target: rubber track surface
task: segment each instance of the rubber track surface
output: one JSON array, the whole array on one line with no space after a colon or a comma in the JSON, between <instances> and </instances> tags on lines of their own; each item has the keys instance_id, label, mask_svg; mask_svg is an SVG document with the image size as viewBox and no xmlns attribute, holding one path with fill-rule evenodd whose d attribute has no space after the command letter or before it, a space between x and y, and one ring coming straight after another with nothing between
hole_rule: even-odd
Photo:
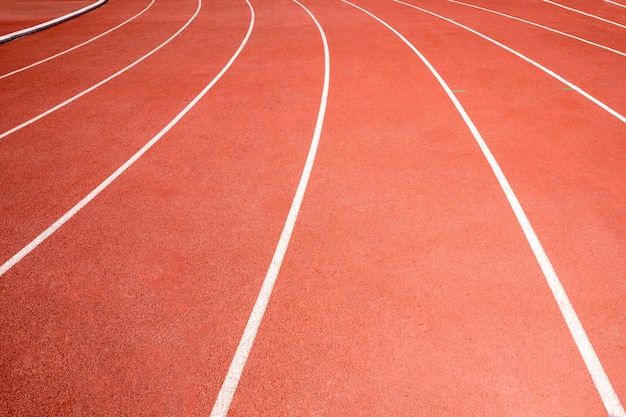
<instances>
[{"instance_id":1,"label":"rubber track surface","mask_svg":"<svg viewBox=\"0 0 626 417\"><path fill-rule=\"evenodd\" d=\"M466 125L431 72L397 36L371 17L339 0L304 0L323 28L330 47L330 94L319 149L303 204L273 293L229 411L230 416L607 416L606 410L527 241L497 181ZM254 0L254 29L240 56L203 99L139 160L50 237L0 277L0 416L56 415L206 416L210 413L244 329L277 244L303 168L315 126L325 72L321 35L305 11L291 0ZM490 147L525 210L576 311L620 400L626 400L626 262L626 125L587 99L509 52L455 25L393 1L362 0L354 2L388 22L426 56L452 89ZM168 124L221 71L243 40L252 16L244 0L203 1L196 19L168 45L121 75L61 109L0 140L0 259L5 262L82 199ZM0 133L8 130L108 77L153 50L190 20L200 4L198 0L158 0L143 15L108 35L49 62L0 80ZM625 114L626 59L536 27L446 1L421 0L410 2L475 29L528 56ZM0 47L1 75L81 43L119 24L146 7L147 0L110 0L105 8ZM475 4L526 19L624 51L626 32L538 1L506 2L476 0ZM570 5L626 24L626 9L571 0Z\"/></svg>"}]
</instances>

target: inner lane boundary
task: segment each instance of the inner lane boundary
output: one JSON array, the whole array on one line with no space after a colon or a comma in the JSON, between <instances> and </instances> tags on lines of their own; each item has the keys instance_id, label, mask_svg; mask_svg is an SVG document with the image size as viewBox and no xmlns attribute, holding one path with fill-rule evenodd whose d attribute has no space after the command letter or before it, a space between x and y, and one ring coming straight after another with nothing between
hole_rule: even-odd
<instances>
[{"instance_id":1,"label":"inner lane boundary","mask_svg":"<svg viewBox=\"0 0 626 417\"><path fill-rule=\"evenodd\" d=\"M34 33L51 27L67 21L80 16L93 10L103 5L109 1L107 0L99 0L94 3L60 17L48 21L31 27L0 36L0 44L8 42Z\"/></svg>"}]
</instances>

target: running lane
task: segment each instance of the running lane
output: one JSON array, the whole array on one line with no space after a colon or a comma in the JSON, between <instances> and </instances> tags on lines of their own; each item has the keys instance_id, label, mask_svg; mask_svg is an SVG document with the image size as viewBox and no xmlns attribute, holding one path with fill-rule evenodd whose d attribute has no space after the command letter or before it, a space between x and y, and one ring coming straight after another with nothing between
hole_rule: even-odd
<instances>
[{"instance_id":1,"label":"running lane","mask_svg":"<svg viewBox=\"0 0 626 417\"><path fill-rule=\"evenodd\" d=\"M61 229L2 277L0 282L1 376L2 413L22 415L207 415L218 391L279 236L305 160L314 127L323 80L320 37L308 17L295 4L285 1L255 4L256 20L252 37L233 66L198 105L135 164ZM245 2L225 1L209 3L200 21L144 69L177 74L175 68L156 65L158 61L177 62L183 72L151 92L154 102L174 100L199 78L210 81L206 68L227 63L211 50L228 47L230 57L245 34L251 16ZM125 78L105 103L104 96L95 101L110 110L116 103L114 93L138 89L150 90L148 82L138 86L131 83ZM88 177L93 168L92 162L75 162ZM149 117L147 109L134 113L137 118ZM112 127L121 127L125 122L108 121ZM66 153L74 152L73 144L67 144ZM162 114L158 129L168 121ZM237 34L234 48L231 33Z\"/></svg>"},{"instance_id":2,"label":"running lane","mask_svg":"<svg viewBox=\"0 0 626 417\"><path fill-rule=\"evenodd\" d=\"M151 0L131 0L127 1L109 0L106 5L82 16L78 19L67 21L62 25L58 25L45 30L2 45L0 49L0 74L4 74L63 51L100 34L114 27L138 13L149 4Z\"/></svg>"},{"instance_id":3,"label":"running lane","mask_svg":"<svg viewBox=\"0 0 626 417\"><path fill-rule=\"evenodd\" d=\"M540 23L586 38L590 38L602 43L613 44L616 49L625 45L619 40L624 30L606 23L547 3L541 0L522 2L503 2L496 0L475 0L463 2L500 11L509 14L514 14L519 17ZM585 2L586 6L594 7L593 11L587 8L590 13L599 12L600 8L605 11L604 18L617 20L623 24L626 20L626 9L610 4L604 0L595 2ZM569 6L575 3L568 2Z\"/></svg>"},{"instance_id":4,"label":"running lane","mask_svg":"<svg viewBox=\"0 0 626 417\"><path fill-rule=\"evenodd\" d=\"M574 38L583 43L593 43L597 46L605 49L610 48L614 50L613 52L624 55L626 53L617 50L624 46L620 40L619 31L615 32L607 31L600 27L593 27L593 25L586 25L582 22L578 22L570 15L559 13L545 13L546 4L541 2L532 3L528 3L521 7L519 3L494 4L482 1L472 2L464 2L456 0L447 0L453 3L477 9L481 9L485 12L499 15L512 20L516 20L535 27L540 26L544 29L554 33L559 32L563 36Z\"/></svg>"},{"instance_id":5,"label":"running lane","mask_svg":"<svg viewBox=\"0 0 626 417\"><path fill-rule=\"evenodd\" d=\"M445 16L471 28L517 51L563 77L622 114L626 116L626 96L622 87L626 84L626 58L622 56L534 26L490 13L445 1L430 1L408 2ZM544 25L626 53L626 29L617 28L555 7L548 3L534 4L502 7L497 5L484 6ZM480 1L475 4L483 5L487 2Z\"/></svg>"},{"instance_id":6,"label":"running lane","mask_svg":"<svg viewBox=\"0 0 626 417\"><path fill-rule=\"evenodd\" d=\"M171 2L156 2L152 8L130 24L96 41L42 65L0 80L0 107L4 109L0 124L0 132L4 132L42 113L89 88L116 73L152 51L172 36L186 24L194 19L195 14L199 7L199 0L179 0Z\"/></svg>"},{"instance_id":7,"label":"running lane","mask_svg":"<svg viewBox=\"0 0 626 417\"><path fill-rule=\"evenodd\" d=\"M5 0L0 5L0 35L3 35L29 28L66 15L96 3L96 0L46 1L38 0Z\"/></svg>"},{"instance_id":8,"label":"running lane","mask_svg":"<svg viewBox=\"0 0 626 417\"><path fill-rule=\"evenodd\" d=\"M325 415L386 416L390 415L607 416L602 404L535 259L494 176L464 123L435 79L408 47L378 22L344 3L310 0L304 4L317 16L329 39L331 59L331 87L325 125L309 188L267 311L231 407L230 415ZM469 55L481 51L487 63L498 63L498 71L509 75L506 55L483 44L481 49L466 35L443 42L454 30L439 21L372 0L367 6L408 28L418 47L430 45L424 53L450 74L449 54L459 53L464 75L475 70ZM452 89L473 91L457 77L449 81Z\"/></svg>"},{"instance_id":9,"label":"running lane","mask_svg":"<svg viewBox=\"0 0 626 417\"><path fill-rule=\"evenodd\" d=\"M590 2L582 0L548 0L543 1L553 9L561 9L572 15L578 15L590 20L595 20L605 25L613 25L617 27L621 27L626 26L626 11L623 7L617 6L606 1Z\"/></svg>"},{"instance_id":10,"label":"running lane","mask_svg":"<svg viewBox=\"0 0 626 417\"><path fill-rule=\"evenodd\" d=\"M112 173L157 133L201 91L204 85L220 71L239 44L247 28L247 21L220 20L211 15L212 6L208 5L192 24L177 38L153 55L128 71L85 96L36 122L0 140L2 202L1 206L0 235L4 239L0 249L0 257L5 261L44 230ZM134 38L122 38L118 49L126 49L126 43L134 44ZM157 16L151 18L156 27L170 16ZM152 30L149 22L140 24L149 39ZM154 12L170 13L170 9L155 9Z\"/></svg>"},{"instance_id":11,"label":"running lane","mask_svg":"<svg viewBox=\"0 0 626 417\"><path fill-rule=\"evenodd\" d=\"M450 23L396 3L397 8L381 8L381 13L422 50L449 83L464 92L457 95L490 146L515 191L565 288L620 399L626 398L626 367L623 359L626 342L626 322L619 306L626 295L624 284L626 244L625 216L626 199L624 195L626 152L622 139L626 133L624 124L579 94L563 89L563 84L513 55ZM428 37L413 27L416 21L427 19L439 32ZM552 51L558 57L559 49Z\"/></svg>"}]
</instances>

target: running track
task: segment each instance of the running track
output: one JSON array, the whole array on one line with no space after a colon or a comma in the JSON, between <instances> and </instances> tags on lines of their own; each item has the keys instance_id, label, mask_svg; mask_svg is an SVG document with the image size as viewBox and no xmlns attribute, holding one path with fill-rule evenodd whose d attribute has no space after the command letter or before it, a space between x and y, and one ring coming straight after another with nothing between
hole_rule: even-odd
<instances>
[{"instance_id":1,"label":"running track","mask_svg":"<svg viewBox=\"0 0 626 417\"><path fill-rule=\"evenodd\" d=\"M622 416L626 392L626 137L626 57L501 14L513 16L626 53L626 29L541 1L468 0L462 4L441 0L356 0L351 4L338 0L239 0L155 0L113 1L77 19L0 46L0 76L89 40L145 10L141 15L105 36L47 62L0 79L0 258L0 415L95 415L476 416ZM604 374L598 377L549 284L551 266ZM607 2L569 0L560 4L626 25L626 9ZM237 375L237 352L250 316L260 325L230 399L227 376ZM496 162L542 247L531 249L528 235L493 169ZM264 316L261 287L276 278ZM490 162L479 145L482 138L494 158ZM436 78L412 47L422 54L444 85ZM31 245L56 222L58 229ZM550 264L538 262L538 252L544 251Z\"/></svg>"}]
</instances>

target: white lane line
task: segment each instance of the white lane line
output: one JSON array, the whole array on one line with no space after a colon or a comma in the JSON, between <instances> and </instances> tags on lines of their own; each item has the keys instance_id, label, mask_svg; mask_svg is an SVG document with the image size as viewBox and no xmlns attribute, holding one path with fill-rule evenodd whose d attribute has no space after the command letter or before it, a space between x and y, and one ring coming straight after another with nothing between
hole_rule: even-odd
<instances>
[{"instance_id":1,"label":"white lane line","mask_svg":"<svg viewBox=\"0 0 626 417\"><path fill-rule=\"evenodd\" d=\"M626 5L609 0L604 0L607 2L614 5L624 8L626 8Z\"/></svg>"},{"instance_id":2,"label":"white lane line","mask_svg":"<svg viewBox=\"0 0 626 417\"><path fill-rule=\"evenodd\" d=\"M201 0L198 0L198 5L196 11L191 17L180 29L164 42L148 53L124 68L94 85L44 112L26 121L15 127L0 134L0 139L2 139L41 119L58 110L89 93L127 71L146 59L161 49L175 38L184 30L185 30L198 15L201 7Z\"/></svg>"},{"instance_id":3,"label":"white lane line","mask_svg":"<svg viewBox=\"0 0 626 417\"><path fill-rule=\"evenodd\" d=\"M24 67L15 70L0 76L0 79L6 78L10 76L34 67L41 64L61 56L75 50L92 42L116 30L135 19L141 15L146 11L154 4L155 0L151 0L147 7L137 14L116 26L88 40L68 49Z\"/></svg>"},{"instance_id":4,"label":"white lane line","mask_svg":"<svg viewBox=\"0 0 626 417\"><path fill-rule=\"evenodd\" d=\"M7 42L50 27L79 16L105 4L109 0L98 0L97 2L65 15L37 25L24 29L0 36L0 44Z\"/></svg>"},{"instance_id":5,"label":"white lane line","mask_svg":"<svg viewBox=\"0 0 626 417\"><path fill-rule=\"evenodd\" d=\"M266 309L292 234L312 170L320 139L326 108L329 89L330 73L330 63L328 43L323 29L313 14L303 5L296 0L292 0L297 4L309 15L317 27L322 39L324 50L324 80L321 101L311 144L304 168L277 246L261 288L246 326L218 395L210 416L215 417L225 417L228 411L247 360Z\"/></svg>"},{"instance_id":6,"label":"white lane line","mask_svg":"<svg viewBox=\"0 0 626 417\"><path fill-rule=\"evenodd\" d=\"M575 9L555 2L548 0L542 0L545 2L574 12L583 15L593 18L597 20L617 26L622 28L626 28L626 25L621 24L604 18Z\"/></svg>"},{"instance_id":7,"label":"white lane line","mask_svg":"<svg viewBox=\"0 0 626 417\"><path fill-rule=\"evenodd\" d=\"M543 273L568 327L598 391L610 416L619 417L626 417L624 410L594 350L578 317L531 224L507 179L483 138L465 110L445 81L425 57L402 35L388 24L368 11L347 1L343 0L345 2L369 15L384 25L403 41L420 59L428 68L437 80L463 119L488 162L504 193L519 223ZM395 0L399 3L406 4Z\"/></svg>"},{"instance_id":8,"label":"white lane line","mask_svg":"<svg viewBox=\"0 0 626 417\"><path fill-rule=\"evenodd\" d=\"M513 16L493 10L455 0L447 0L450 2L484 11L498 15L544 29L557 34L568 37L593 46L618 54L622 56L626 57L626 53L611 48L567 33L530 21L526 20Z\"/></svg>"},{"instance_id":9,"label":"white lane line","mask_svg":"<svg viewBox=\"0 0 626 417\"><path fill-rule=\"evenodd\" d=\"M9 270L75 215L105 189L131 166L167 133L196 105L219 80L231 66L246 44L251 34L254 20L254 15L252 7L248 0L245 1L252 12L249 28L243 40L238 48L224 67L200 93L173 119L156 135L129 159L112 174L43 232L3 264L0 268L0 277ZM199 8L201 5L201 0L199 0Z\"/></svg>"},{"instance_id":10,"label":"white lane line","mask_svg":"<svg viewBox=\"0 0 626 417\"><path fill-rule=\"evenodd\" d=\"M392 0L398 3L416 9L446 21L473 33L482 38L508 51L534 66L547 74L563 83L597 105L604 110L624 123L626 123L626 117L574 84L565 79L552 71L515 50L479 32L455 21L430 11L399 0Z\"/></svg>"}]
</instances>

